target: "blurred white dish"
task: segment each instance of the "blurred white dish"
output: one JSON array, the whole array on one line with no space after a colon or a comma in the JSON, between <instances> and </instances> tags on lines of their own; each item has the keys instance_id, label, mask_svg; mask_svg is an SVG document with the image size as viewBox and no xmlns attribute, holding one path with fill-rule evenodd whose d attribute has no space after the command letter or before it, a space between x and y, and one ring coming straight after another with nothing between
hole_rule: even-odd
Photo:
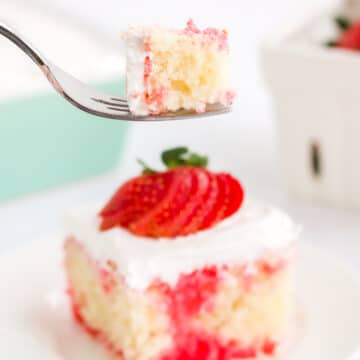
<instances>
[{"instance_id":1,"label":"blurred white dish","mask_svg":"<svg viewBox=\"0 0 360 360\"><path fill-rule=\"evenodd\" d=\"M61 255L62 251L61 237L50 237L45 240L33 243L0 257L0 269L3 280L0 285L0 317L2 321L0 328L0 358L23 359L21 351L26 351L27 358L31 358L51 360L106 359L106 353L73 323L66 298L62 296L64 284ZM309 245L302 243L299 247L299 259L296 277L297 287L297 297L303 312L296 346L286 360L310 360L314 359L341 360L351 359L360 347L360 282L346 267Z\"/></svg>"}]
</instances>

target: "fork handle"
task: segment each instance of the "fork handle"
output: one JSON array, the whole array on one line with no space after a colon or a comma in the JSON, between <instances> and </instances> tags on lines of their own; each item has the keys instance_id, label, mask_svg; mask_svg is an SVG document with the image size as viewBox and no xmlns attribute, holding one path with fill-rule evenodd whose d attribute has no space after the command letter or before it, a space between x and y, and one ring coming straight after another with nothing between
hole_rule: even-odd
<instances>
[{"instance_id":1,"label":"fork handle","mask_svg":"<svg viewBox=\"0 0 360 360\"><path fill-rule=\"evenodd\" d=\"M40 54L30 43L26 41L10 27L2 21L0 19L0 34L7 38L17 46L27 55L34 61L34 63L41 67L45 65L46 65L45 62Z\"/></svg>"}]
</instances>

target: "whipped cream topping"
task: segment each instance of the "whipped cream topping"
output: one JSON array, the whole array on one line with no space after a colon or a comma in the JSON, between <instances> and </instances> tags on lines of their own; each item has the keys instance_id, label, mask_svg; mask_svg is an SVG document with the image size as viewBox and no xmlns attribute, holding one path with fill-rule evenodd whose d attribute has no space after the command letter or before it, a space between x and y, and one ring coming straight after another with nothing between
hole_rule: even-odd
<instances>
[{"instance_id":1,"label":"whipped cream topping","mask_svg":"<svg viewBox=\"0 0 360 360\"><path fill-rule=\"evenodd\" d=\"M145 58L147 55L145 48L145 35L144 30L137 28L132 28L123 35L127 50L126 55L127 68L126 77L126 91L129 108L132 113L141 116L145 116L149 114L149 110L143 100L143 94L145 89L144 82L144 72Z\"/></svg>"},{"instance_id":2,"label":"whipped cream topping","mask_svg":"<svg viewBox=\"0 0 360 360\"><path fill-rule=\"evenodd\" d=\"M82 243L86 251L97 261L101 263L110 260L114 261L130 287L138 289L144 289L155 279L160 279L170 284L175 284L180 274L190 272L197 268L201 268L207 265L218 265L245 262L250 265L260 257L268 252L272 253L283 250L285 251L297 237L299 229L286 214L275 208L253 202L248 202L234 215L212 228L192 235L170 239L152 239L136 236L124 229L118 228L103 232L98 230L100 219L93 215L99 207L76 211L68 215L66 219L66 227L67 235L73 236Z\"/></svg>"}]
</instances>

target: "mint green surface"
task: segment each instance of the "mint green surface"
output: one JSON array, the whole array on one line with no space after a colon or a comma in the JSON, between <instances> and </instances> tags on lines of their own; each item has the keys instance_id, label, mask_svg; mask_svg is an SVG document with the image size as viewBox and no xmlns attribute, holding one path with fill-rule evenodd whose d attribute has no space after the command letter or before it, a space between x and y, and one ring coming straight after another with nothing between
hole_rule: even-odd
<instances>
[{"instance_id":1,"label":"mint green surface","mask_svg":"<svg viewBox=\"0 0 360 360\"><path fill-rule=\"evenodd\" d=\"M75 108L55 93L5 103L0 103L0 200L10 199L17 196L51 187L90 176L97 175L113 168L118 162L123 149L127 126L125 122L117 121L94 117ZM124 84L120 81L97 86L113 94L120 94Z\"/></svg>"}]
</instances>

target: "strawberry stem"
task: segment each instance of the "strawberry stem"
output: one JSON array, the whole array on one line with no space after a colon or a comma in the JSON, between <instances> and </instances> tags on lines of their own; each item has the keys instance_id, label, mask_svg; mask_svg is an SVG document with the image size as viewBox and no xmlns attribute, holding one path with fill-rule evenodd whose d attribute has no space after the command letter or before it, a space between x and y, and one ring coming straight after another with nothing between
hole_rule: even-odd
<instances>
[{"instance_id":1,"label":"strawberry stem","mask_svg":"<svg viewBox=\"0 0 360 360\"><path fill-rule=\"evenodd\" d=\"M151 168L141 159L137 159L137 161L143 168L142 173L143 175L150 174L154 174L158 172L158 171L155 170Z\"/></svg>"},{"instance_id":2,"label":"strawberry stem","mask_svg":"<svg viewBox=\"0 0 360 360\"><path fill-rule=\"evenodd\" d=\"M187 147L177 147L165 151L161 153L161 158L167 169L172 169L181 166L204 167L208 166L208 157L200 155L196 153L190 152ZM143 175L148 174L154 174L160 172L150 167L144 160L138 158L137 161L143 168L142 173Z\"/></svg>"},{"instance_id":3,"label":"strawberry stem","mask_svg":"<svg viewBox=\"0 0 360 360\"><path fill-rule=\"evenodd\" d=\"M347 17L343 16L338 16L336 17L335 18L335 22L337 26L340 30L346 30L350 28L351 24L351 22Z\"/></svg>"},{"instance_id":4,"label":"strawberry stem","mask_svg":"<svg viewBox=\"0 0 360 360\"><path fill-rule=\"evenodd\" d=\"M190 152L187 147L179 147L170 149L163 152L161 156L163 163L170 169L180 166L206 167L208 164L208 157L204 156L194 153Z\"/></svg>"},{"instance_id":5,"label":"strawberry stem","mask_svg":"<svg viewBox=\"0 0 360 360\"><path fill-rule=\"evenodd\" d=\"M335 47L337 46L337 42L333 40L328 40L330 41L325 42L325 46L330 47Z\"/></svg>"}]
</instances>

